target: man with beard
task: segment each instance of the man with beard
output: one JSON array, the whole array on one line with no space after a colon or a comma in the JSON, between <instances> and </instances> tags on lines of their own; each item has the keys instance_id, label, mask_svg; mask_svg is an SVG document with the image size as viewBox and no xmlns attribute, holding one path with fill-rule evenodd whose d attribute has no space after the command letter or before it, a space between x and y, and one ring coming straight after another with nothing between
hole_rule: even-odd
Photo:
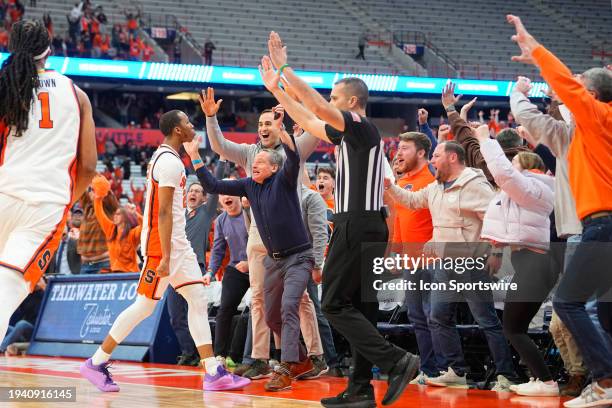
<instances>
[{"instance_id":1,"label":"man with beard","mask_svg":"<svg viewBox=\"0 0 612 408\"><path fill-rule=\"evenodd\" d=\"M200 105L206 117L208 136L212 150L245 169L247 176L251 177L253 165L256 156L265 149L272 149L285 158L285 152L280 141L284 112L280 106L272 110L264 110L259 117L258 128L259 142L255 144L238 144L224 138L217 121L216 115L223 100L215 101L213 88L208 88L200 98ZM262 240L254 218L251 217L247 250L250 283L252 291L251 317L252 329L252 341L247 340L247 350L252 344L251 358L246 360L248 364L238 366L235 372L248 378L255 379L269 377L272 373L266 360L270 358L270 330L264 319L264 277L266 271L263 264L267 255L267 251ZM305 291L300 304L300 319L302 332L310 354L319 356L323 354L314 305ZM318 145L318 140L307 133L296 139L296 145L300 160L300 174L302 174L306 160ZM328 367L318 366L314 370L323 371ZM298 195L301 199L301 193L298 188Z\"/></svg>"},{"instance_id":2,"label":"man with beard","mask_svg":"<svg viewBox=\"0 0 612 408\"><path fill-rule=\"evenodd\" d=\"M397 186L407 191L419 191L435 181L435 170L428 162L432 144L427 135L419 132L408 132L400 135L397 153L394 162L395 170L402 175L396 182ZM411 383L416 384L425 384L426 378L438 376L440 368L437 364L433 346L432 334L428 324L430 309L429 291L417 290L407 292L406 297L407 312L409 320L414 324L416 338L421 360L420 373ZM422 248L421 244L430 240L432 236L432 221L429 209L410 209L395 203L395 217L392 241L393 245L392 250L396 252L419 255ZM406 279L417 282L422 281L431 282L431 271L424 269L420 269L416 271L406 271Z\"/></svg>"},{"instance_id":3,"label":"man with beard","mask_svg":"<svg viewBox=\"0 0 612 408\"><path fill-rule=\"evenodd\" d=\"M445 248L469 248L468 256L473 258L483 256L486 250L478 244L485 212L494 196L494 191L481 170L466 167L466 152L457 142L444 142L437 145L430 163L436 168L436 180L420 190L415 192L408 191L392 184L391 180L385 179L385 188L398 204L413 210L429 208L433 223L431 243L438 243ZM444 387L449 386L467 388L466 376L468 369L461 346L461 340L456 327L456 310L459 301L466 301L477 323L485 334L498 375L514 379L516 375L512 361L512 355L502 331L502 327L494 307L491 291L463 291L454 293L438 290L431 292L431 309L429 326L433 334L432 338L435 352L441 363L447 370L441 371L440 376L424 379L427 385ZM448 269L437 269L433 272L432 281L448 285L453 278L459 282L489 282L490 278L485 270L475 267L460 274Z\"/></svg>"}]
</instances>

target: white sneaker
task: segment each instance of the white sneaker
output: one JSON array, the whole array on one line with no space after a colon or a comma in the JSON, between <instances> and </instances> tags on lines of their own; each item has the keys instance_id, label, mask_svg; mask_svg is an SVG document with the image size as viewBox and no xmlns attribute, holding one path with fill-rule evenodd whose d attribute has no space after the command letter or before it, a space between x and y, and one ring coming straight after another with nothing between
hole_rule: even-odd
<instances>
[{"instance_id":1,"label":"white sneaker","mask_svg":"<svg viewBox=\"0 0 612 408\"><path fill-rule=\"evenodd\" d=\"M497 377L497 381L494 386L494 387L491 388L491 391L498 392L512 392L511 388L516 385L509 380L504 376L502 375L498 375Z\"/></svg>"},{"instance_id":2,"label":"white sneaker","mask_svg":"<svg viewBox=\"0 0 612 408\"><path fill-rule=\"evenodd\" d=\"M447 371L442 371L440 376L426 379L426 384L432 386L445 387L468 388L465 374L462 376L458 376L450 366Z\"/></svg>"},{"instance_id":3,"label":"white sneaker","mask_svg":"<svg viewBox=\"0 0 612 408\"><path fill-rule=\"evenodd\" d=\"M559 396L559 388L557 383L555 382L552 384L548 384L537 379L532 379L527 383L519 384L512 388L513 391L519 395L528 396L539 396L543 397L552 396Z\"/></svg>"},{"instance_id":4,"label":"white sneaker","mask_svg":"<svg viewBox=\"0 0 612 408\"><path fill-rule=\"evenodd\" d=\"M602 388L597 382L593 382L584 389L580 396L564 403L564 407L569 408L585 408L612 405L612 388Z\"/></svg>"},{"instance_id":5,"label":"white sneaker","mask_svg":"<svg viewBox=\"0 0 612 408\"><path fill-rule=\"evenodd\" d=\"M424 372L420 371L419 374L408 384L419 385L426 385L426 380L427 382L428 377Z\"/></svg>"}]
</instances>

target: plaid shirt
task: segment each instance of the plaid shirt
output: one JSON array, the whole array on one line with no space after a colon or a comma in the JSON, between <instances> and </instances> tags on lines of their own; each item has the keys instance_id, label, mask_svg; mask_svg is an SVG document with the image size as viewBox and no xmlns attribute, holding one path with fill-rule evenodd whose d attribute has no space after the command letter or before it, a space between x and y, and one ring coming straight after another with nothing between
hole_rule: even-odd
<instances>
[{"instance_id":1,"label":"plaid shirt","mask_svg":"<svg viewBox=\"0 0 612 408\"><path fill-rule=\"evenodd\" d=\"M105 236L96 218L92 203L83 208L84 212L82 222L80 228L80 233L76 251L83 257L90 258L96 258L108 252L108 249Z\"/></svg>"}]
</instances>

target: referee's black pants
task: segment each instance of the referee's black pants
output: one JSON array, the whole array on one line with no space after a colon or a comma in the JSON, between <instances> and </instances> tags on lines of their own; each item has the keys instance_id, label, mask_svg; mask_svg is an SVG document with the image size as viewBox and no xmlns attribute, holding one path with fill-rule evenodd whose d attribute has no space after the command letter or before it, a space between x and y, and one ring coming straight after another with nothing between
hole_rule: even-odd
<instances>
[{"instance_id":1,"label":"referee's black pants","mask_svg":"<svg viewBox=\"0 0 612 408\"><path fill-rule=\"evenodd\" d=\"M373 287L374 275L372 271L374 257L383 257L389 233L385 220L381 212L368 211L334 214L334 228L323 273L323 286L322 309L326 317L332 325L351 344L354 369L348 381L351 387L366 385L371 381L373 363L386 373L407 353L385 340L376 328L378 308L375 291Z\"/></svg>"}]
</instances>

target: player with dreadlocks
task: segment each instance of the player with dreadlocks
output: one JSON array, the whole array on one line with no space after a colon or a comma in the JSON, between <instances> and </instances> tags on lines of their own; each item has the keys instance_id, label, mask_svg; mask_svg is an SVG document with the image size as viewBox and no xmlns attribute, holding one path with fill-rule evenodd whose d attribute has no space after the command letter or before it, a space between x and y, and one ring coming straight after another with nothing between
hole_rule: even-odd
<instances>
[{"instance_id":1,"label":"player with dreadlocks","mask_svg":"<svg viewBox=\"0 0 612 408\"><path fill-rule=\"evenodd\" d=\"M0 310L0 338L4 338L11 315L41 278L59 244L70 207L85 191L95 173L96 161L95 127L89 98L64 75L44 69L50 50L50 40L45 26L40 21L24 20L13 25L9 43L10 56L3 62L0 73L0 298L3 304Z\"/></svg>"}]
</instances>

